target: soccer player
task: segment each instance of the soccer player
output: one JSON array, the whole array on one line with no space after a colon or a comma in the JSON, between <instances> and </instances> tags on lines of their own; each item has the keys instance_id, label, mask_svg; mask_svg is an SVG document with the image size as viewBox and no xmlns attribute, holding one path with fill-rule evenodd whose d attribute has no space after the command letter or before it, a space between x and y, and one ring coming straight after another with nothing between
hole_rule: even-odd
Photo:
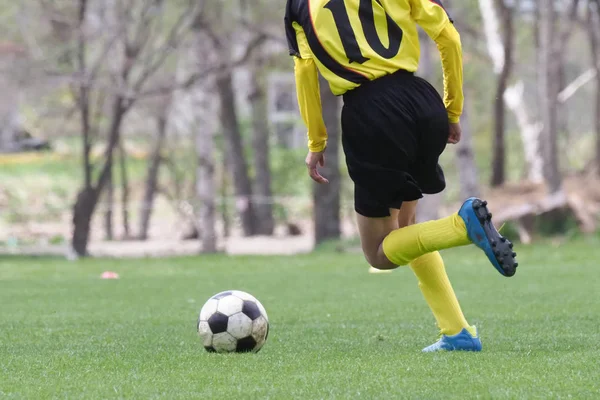
<instances>
[{"instance_id":1,"label":"soccer player","mask_svg":"<svg viewBox=\"0 0 600 400\"><path fill-rule=\"evenodd\" d=\"M320 71L335 95L343 95L342 126L342 143L350 176L354 183L354 203L363 252L370 265L379 270L387 270L408 264L418 279L420 288L435 317L442 334L440 340L422 351L427 352L445 350L481 351L482 346L476 327L467 323L449 280L439 250L466 245L473 243L482 249L493 266L504 276L514 276L517 265L512 244L499 234L493 224L486 202L476 198L467 199L458 212L438 220L415 224L416 204L422 195L440 193L445 187L445 177L437 161L448 143L457 144L461 137L460 117L463 105L461 44L459 35L439 0L287 0L285 26L290 53L294 58L298 102L303 119L308 129L308 154L306 161L310 178L325 185L328 180L319 173L318 166L324 164L327 134L322 115L318 78ZM414 75L419 61L418 23L435 42L441 55L444 83L443 99L428 82Z\"/></svg>"}]
</instances>

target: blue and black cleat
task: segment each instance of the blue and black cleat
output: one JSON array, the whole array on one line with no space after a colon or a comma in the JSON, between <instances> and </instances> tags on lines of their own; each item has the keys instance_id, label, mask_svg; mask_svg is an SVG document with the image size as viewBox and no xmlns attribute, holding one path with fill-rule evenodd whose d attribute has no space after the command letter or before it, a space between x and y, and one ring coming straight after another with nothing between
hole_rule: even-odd
<instances>
[{"instance_id":1,"label":"blue and black cleat","mask_svg":"<svg viewBox=\"0 0 600 400\"><path fill-rule=\"evenodd\" d=\"M480 339L477 334L477 329L473 327L475 333L473 334L466 329L464 329L456 335L450 336L443 335L437 342L421 350L424 352L453 351L472 351L477 352L482 350L482 344Z\"/></svg>"},{"instance_id":2,"label":"blue and black cleat","mask_svg":"<svg viewBox=\"0 0 600 400\"><path fill-rule=\"evenodd\" d=\"M469 239L478 247L483 250L492 264L503 276L510 277L515 275L518 264L516 261L516 254L513 250L513 244L499 233L494 226L492 222L492 214L487 207L487 202L477 198L469 198L464 203L458 213L465 223Z\"/></svg>"}]
</instances>

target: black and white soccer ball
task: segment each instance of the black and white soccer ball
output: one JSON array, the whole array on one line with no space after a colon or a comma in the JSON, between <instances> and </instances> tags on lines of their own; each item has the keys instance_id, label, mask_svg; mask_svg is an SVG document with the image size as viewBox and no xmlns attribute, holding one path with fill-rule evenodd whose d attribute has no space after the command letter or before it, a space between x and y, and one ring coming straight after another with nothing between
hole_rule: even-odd
<instances>
[{"instance_id":1,"label":"black and white soccer ball","mask_svg":"<svg viewBox=\"0 0 600 400\"><path fill-rule=\"evenodd\" d=\"M197 329L205 349L210 352L226 353L237 352L258 352L263 346L267 339L269 331L269 323L266 311L260 302L254 296L241 291L231 290L216 294L205 303L200 312Z\"/></svg>"}]
</instances>

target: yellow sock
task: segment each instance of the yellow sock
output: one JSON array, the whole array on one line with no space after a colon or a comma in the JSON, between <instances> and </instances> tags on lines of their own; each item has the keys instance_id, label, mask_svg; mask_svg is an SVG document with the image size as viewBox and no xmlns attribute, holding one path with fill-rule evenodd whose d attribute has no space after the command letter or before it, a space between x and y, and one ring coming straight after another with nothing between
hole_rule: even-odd
<instances>
[{"instance_id":1,"label":"yellow sock","mask_svg":"<svg viewBox=\"0 0 600 400\"><path fill-rule=\"evenodd\" d=\"M462 329L466 328L472 335L476 336L476 330L467 323L453 289L447 275L441 255L436 251L422 256L411 262L410 266L419 281L419 287L435 317L442 334L451 336L459 333Z\"/></svg>"},{"instance_id":2,"label":"yellow sock","mask_svg":"<svg viewBox=\"0 0 600 400\"><path fill-rule=\"evenodd\" d=\"M448 217L437 220L425 222L401 228L390 233L383 241L383 250L388 259L395 264L400 266L409 264L410 262L423 255L431 252L470 244L472 242L468 239L466 227L462 218L456 213Z\"/></svg>"}]
</instances>

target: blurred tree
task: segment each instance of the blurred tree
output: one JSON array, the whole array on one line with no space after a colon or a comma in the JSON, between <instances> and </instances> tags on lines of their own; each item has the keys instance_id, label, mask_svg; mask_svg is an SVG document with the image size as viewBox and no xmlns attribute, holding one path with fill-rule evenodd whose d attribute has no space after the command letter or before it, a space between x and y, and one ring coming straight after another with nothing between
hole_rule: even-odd
<instances>
[{"instance_id":1,"label":"blurred tree","mask_svg":"<svg viewBox=\"0 0 600 400\"><path fill-rule=\"evenodd\" d=\"M216 80L216 86L220 99L220 115L222 131L227 144L226 157L233 177L236 199L236 208L240 215L244 236L251 236L257 234L258 222L257 217L254 209L255 207L252 195L252 186L242 141L242 136L239 123L235 94L233 87L233 77L231 71L224 71Z\"/></svg>"},{"instance_id":2,"label":"blurred tree","mask_svg":"<svg viewBox=\"0 0 600 400\"><path fill-rule=\"evenodd\" d=\"M493 58L501 62L495 62L494 71L498 75L494 109L494 130L493 153L491 184L493 186L498 186L504 184L506 177L506 162L505 139L506 124L505 105L504 95L507 88L513 67L514 28L513 27L513 8L505 3L505 0L496 0L491 4L482 6L483 9L490 8L489 12L497 13L493 10L495 6L500 18L502 28L495 28L501 30L501 43L497 51L502 53ZM491 0L480 0L481 4Z\"/></svg>"},{"instance_id":3,"label":"blurred tree","mask_svg":"<svg viewBox=\"0 0 600 400\"><path fill-rule=\"evenodd\" d=\"M22 73L23 68L19 68L22 62L30 62L23 47L15 43L5 42L0 44L0 71L3 72L0 76L0 90L5 94L0 101L0 153L19 150L18 142L20 134L23 132L22 119L19 108L21 104L23 86L27 75Z\"/></svg>"},{"instance_id":4,"label":"blurred tree","mask_svg":"<svg viewBox=\"0 0 600 400\"><path fill-rule=\"evenodd\" d=\"M253 157L255 174L253 191L257 199L255 205L257 222L256 233L260 235L273 235L275 224L273 213L273 194L271 186L270 151L270 135L266 89L266 69L263 58L265 54L260 47L254 55L251 65L250 93L249 98L251 107L253 135L252 139Z\"/></svg>"},{"instance_id":5,"label":"blurred tree","mask_svg":"<svg viewBox=\"0 0 600 400\"><path fill-rule=\"evenodd\" d=\"M214 101L215 87L214 79L209 79L204 82L196 84L189 93L191 100L188 104L192 105L192 109L187 112L194 121L193 128L195 132L195 144L197 161L196 176L196 192L200 205L198 220L198 225L203 253L214 253L218 252L216 227L217 217L217 197L218 193L216 172L217 154L217 148L215 142L215 135L219 128L218 123L218 117L219 103ZM194 24L194 33L191 58L198 66L205 67L216 61L217 54L211 47L210 42L200 28L199 24Z\"/></svg>"},{"instance_id":6,"label":"blurred tree","mask_svg":"<svg viewBox=\"0 0 600 400\"><path fill-rule=\"evenodd\" d=\"M588 33L592 66L595 72L596 80L594 120L595 133L596 137L595 154L596 173L600 176L600 3L596 0L589 0L588 3L587 16L586 20Z\"/></svg>"},{"instance_id":7,"label":"blurred tree","mask_svg":"<svg viewBox=\"0 0 600 400\"><path fill-rule=\"evenodd\" d=\"M271 163L271 128L269 122L268 91L267 78L273 51L272 46L261 44L255 49L248 66L250 76L248 100L250 104L250 109L252 125L252 133L253 167L254 173L253 192L256 198L255 207L257 222L257 235L273 235L275 226ZM273 10L277 11L271 0L240 0L242 26L251 31L265 31L266 27L270 26L278 14L273 14Z\"/></svg>"},{"instance_id":8,"label":"blurred tree","mask_svg":"<svg viewBox=\"0 0 600 400\"><path fill-rule=\"evenodd\" d=\"M203 127L198 127L196 133L196 152L198 161L197 174L197 195L200 202L199 219L199 228L203 253L213 253L217 252L216 213L216 196L217 192L215 174L216 167L215 154L214 135L215 131L208 126Z\"/></svg>"},{"instance_id":9,"label":"blurred tree","mask_svg":"<svg viewBox=\"0 0 600 400\"><path fill-rule=\"evenodd\" d=\"M457 165L460 189L460 197L463 198L480 195L478 166L477 166L473 149L473 140L472 123L470 117L470 105L476 98L476 91L469 86L467 79L465 79L464 90L465 101L461 118L462 135L461 140L456 147L456 157L455 161ZM467 60L472 57L473 51L472 47L468 45L469 32L473 29L465 25L466 21L463 20L462 25L458 27L463 45L463 60ZM454 15L454 4L450 1L446 1L446 7L449 11L450 15Z\"/></svg>"},{"instance_id":10,"label":"blurred tree","mask_svg":"<svg viewBox=\"0 0 600 400\"><path fill-rule=\"evenodd\" d=\"M127 154L122 136L119 140L117 147L118 151L119 164L121 187L121 206L122 216L123 238L128 240L131 236L130 234L129 213L129 195L130 197L129 179L127 171Z\"/></svg>"},{"instance_id":11,"label":"blurred tree","mask_svg":"<svg viewBox=\"0 0 600 400\"><path fill-rule=\"evenodd\" d=\"M163 6L163 1L136 1L126 5L119 2L114 3L114 9L116 25L112 25L112 17L104 27L105 31L97 37L89 37L86 24L89 4L87 0L79 0L77 18L77 61L76 82L77 90L73 92L80 113L83 146L84 186L79 192L73 211L73 225L72 246L75 253L80 256L86 256L92 218L101 194L106 185L112 169L114 152L119 147L121 128L124 118L139 97L144 95L143 90L160 69L187 32L196 12L197 0L187 0L176 18L165 26L159 8ZM94 85L106 84L99 75L108 69L111 92L110 110L103 164L96 179L92 179L92 165L90 157L92 128L91 109ZM88 63L88 54L92 48L104 47L93 63ZM120 50L117 54L111 51L116 46ZM161 88L158 92L173 90ZM119 62L113 59L118 56ZM112 56L107 59L109 52Z\"/></svg>"},{"instance_id":12,"label":"blurred tree","mask_svg":"<svg viewBox=\"0 0 600 400\"><path fill-rule=\"evenodd\" d=\"M155 118L156 126L154 143L148 160L147 171L144 186L144 192L140 207L140 223L138 235L138 239L145 240L148 238L148 232L156 194L158 187L158 179L160 166L162 162L162 152L167 133L168 114L170 110L170 96L165 96L155 111Z\"/></svg>"},{"instance_id":13,"label":"blurred tree","mask_svg":"<svg viewBox=\"0 0 600 400\"><path fill-rule=\"evenodd\" d=\"M329 184L321 184L313 183L314 225L315 244L319 244L327 240L339 239L341 235L340 216L340 194L341 190L340 155L341 128L340 123L340 101L331 91L327 82L320 75L320 90L323 109L323 115L328 134L327 149L325 153L325 164L321 169L321 174L329 180Z\"/></svg>"},{"instance_id":14,"label":"blurred tree","mask_svg":"<svg viewBox=\"0 0 600 400\"><path fill-rule=\"evenodd\" d=\"M532 182L539 183L543 182L543 175L542 170L543 164L540 150L539 131L539 125L531 120L527 102L524 97L524 85L521 79L515 85L508 87L508 82L513 69L514 35L514 5L510 6L503 0L478 0L480 11L484 22L483 26L485 34L487 50L493 65L493 71L497 77L496 94L494 102L494 130L491 184L495 186L503 184L506 179L506 165L505 138L506 124L505 105L514 113L521 134L526 161L525 165L527 178ZM472 92L476 96L477 87L473 87Z\"/></svg>"},{"instance_id":15,"label":"blurred tree","mask_svg":"<svg viewBox=\"0 0 600 400\"><path fill-rule=\"evenodd\" d=\"M228 164L227 170L232 174L236 200L236 207L241 220L242 231L245 236L252 236L257 234L260 223L256 210L255 200L253 196L252 185L247 159L244 150L240 125L238 108L233 80L233 69L228 67L220 70L216 78L215 88L220 100L219 112L221 129L226 143L226 152L225 159ZM234 51L243 48L243 54L239 60L244 63L249 61L253 52L267 39L263 33L247 35L242 26L237 23L240 16L236 14L235 4L212 2L206 4L206 13L200 22L201 29L205 32L221 65L228 65L235 64L232 59ZM234 37L242 40L233 40Z\"/></svg>"},{"instance_id":16,"label":"blurred tree","mask_svg":"<svg viewBox=\"0 0 600 400\"><path fill-rule=\"evenodd\" d=\"M544 164L544 176L550 192L554 193L559 191L561 187L561 178L559 170L558 145L557 113L558 109L559 77L558 77L560 61L556 31L557 15L555 2L551 0L539 0L539 63L538 67L539 75L539 100L542 124L542 152Z\"/></svg>"},{"instance_id":17,"label":"blurred tree","mask_svg":"<svg viewBox=\"0 0 600 400\"><path fill-rule=\"evenodd\" d=\"M113 214L114 200L114 184L112 167L107 180L106 187L104 198L103 206L104 210L104 220L105 240L110 241L114 240Z\"/></svg>"},{"instance_id":18,"label":"blurred tree","mask_svg":"<svg viewBox=\"0 0 600 400\"><path fill-rule=\"evenodd\" d=\"M564 13L561 13L562 20L560 24L561 27L558 39L559 41L557 54L560 58L557 74L558 74L558 89L560 93L568 84L567 81L567 64L568 60L566 54L568 53L562 49L568 49L572 34L578 25L578 13L580 2L579 0L570 0L568 9L567 7ZM558 111L561 117L558 119L557 126L558 132L568 136L569 126L568 108L563 103L559 102L558 105Z\"/></svg>"},{"instance_id":19,"label":"blurred tree","mask_svg":"<svg viewBox=\"0 0 600 400\"><path fill-rule=\"evenodd\" d=\"M463 200L469 197L478 197L481 193L479 186L478 169L475 161L472 140L472 130L469 105L471 103L467 100L472 97L467 94L461 121L462 134L461 141L457 144L456 157L456 162L459 173L460 196Z\"/></svg>"}]
</instances>

